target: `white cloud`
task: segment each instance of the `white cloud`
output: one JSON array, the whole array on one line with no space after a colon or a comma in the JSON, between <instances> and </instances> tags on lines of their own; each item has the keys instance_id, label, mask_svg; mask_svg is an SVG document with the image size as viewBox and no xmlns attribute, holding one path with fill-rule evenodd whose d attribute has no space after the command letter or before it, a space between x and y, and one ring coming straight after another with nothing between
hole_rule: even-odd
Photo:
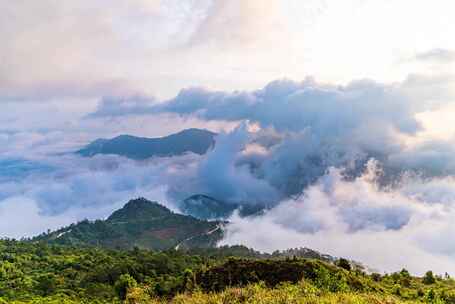
<instances>
[{"instance_id":1,"label":"white cloud","mask_svg":"<svg viewBox=\"0 0 455 304\"><path fill-rule=\"evenodd\" d=\"M284 248L305 246L338 256L349 257L363 262L370 267L383 271L396 271L404 267L415 273L421 274L432 268L436 273L453 272L455 268L455 262L452 247L447 238L453 227L454 205L454 186L452 178L423 181L416 179L404 180L399 187L387 190L379 188L370 178L375 175L370 172L352 181L342 179L337 171L333 170L308 189L299 199L284 201L263 215L249 218L232 217L222 244L242 244L266 251L271 251Z\"/></svg>"},{"instance_id":2,"label":"white cloud","mask_svg":"<svg viewBox=\"0 0 455 304\"><path fill-rule=\"evenodd\" d=\"M416 57L417 60L428 61L434 61L444 63L449 63L455 60L455 51L445 49L437 48L438 49L433 49L428 51L417 54Z\"/></svg>"},{"instance_id":3,"label":"white cloud","mask_svg":"<svg viewBox=\"0 0 455 304\"><path fill-rule=\"evenodd\" d=\"M159 202L175 211L175 205L166 197L167 186L180 176L190 164L197 160L197 156L187 156L179 158L152 160L139 163L118 157L108 156L103 156L91 158L81 158L74 155L48 157L40 162L28 160L19 159L0 162L4 166L7 162L9 172L4 172L0 178L0 186L3 190L0 196L0 224L1 236L15 237L32 236L47 230L61 227L86 218L91 219L104 218L131 199L138 197L145 197Z\"/></svg>"}]
</instances>

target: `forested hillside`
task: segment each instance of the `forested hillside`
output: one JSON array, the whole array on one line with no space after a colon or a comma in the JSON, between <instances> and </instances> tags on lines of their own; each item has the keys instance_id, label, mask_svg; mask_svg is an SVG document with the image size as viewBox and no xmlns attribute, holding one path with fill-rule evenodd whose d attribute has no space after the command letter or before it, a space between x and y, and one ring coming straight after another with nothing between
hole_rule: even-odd
<instances>
[{"instance_id":1,"label":"forested hillside","mask_svg":"<svg viewBox=\"0 0 455 304\"><path fill-rule=\"evenodd\" d=\"M390 303L455 303L455 282L449 276L436 276L430 271L422 278L413 277L404 269L396 273L381 275L376 273L368 274L352 265L345 259L326 261L287 256L289 252L277 252L271 256L263 255L253 250L241 246L205 249L194 251L169 250L162 252L143 250L136 248L132 250L114 250L91 247L76 247L19 241L3 240L0 244L0 303L186 303Z\"/></svg>"},{"instance_id":2,"label":"forested hillside","mask_svg":"<svg viewBox=\"0 0 455 304\"><path fill-rule=\"evenodd\" d=\"M52 232L43 234L33 239L35 241L46 242L54 244L77 245L90 245L121 249L131 249L135 247L148 249L163 250L177 247L181 248L202 247L213 247L222 236L221 222L200 220L193 217L174 213L167 208L155 202L148 201L142 197L128 202L123 208L116 211L105 220L90 221L86 220Z\"/></svg>"}]
</instances>

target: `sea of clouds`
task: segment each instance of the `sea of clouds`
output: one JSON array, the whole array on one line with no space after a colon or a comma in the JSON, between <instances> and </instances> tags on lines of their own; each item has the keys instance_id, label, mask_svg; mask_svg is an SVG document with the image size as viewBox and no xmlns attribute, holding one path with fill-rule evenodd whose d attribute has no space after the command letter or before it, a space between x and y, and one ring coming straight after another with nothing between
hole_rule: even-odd
<instances>
[{"instance_id":1,"label":"sea of clouds","mask_svg":"<svg viewBox=\"0 0 455 304\"><path fill-rule=\"evenodd\" d=\"M389 271L404 267L420 274L430 268L441 273L446 271L455 273L455 248L449 237L455 232L455 145L451 135L428 136L428 123L421 119L421 115L446 110L455 99L451 77L430 78L414 75L399 83L383 84L368 80L356 81L343 86L322 84L310 78L302 82L277 80L256 91L222 92L196 88L183 89L176 97L159 103L152 98L140 96L106 97L86 108L67 108L53 102L26 105L15 102L7 106L10 110L0 115L3 127L0 131L0 229L2 236L19 238L30 236L84 219L103 218L132 198L141 196L158 201L176 211L182 199L199 192L227 202L246 204L262 204L269 207L264 214L243 218L233 214L223 244L244 244L263 251L304 246L361 261L374 268ZM207 128L219 132L214 149L202 156L189 154L180 156L136 161L110 155L82 158L70 152L99 137L110 137L123 133L145 136L164 135L190 126Z\"/></svg>"}]
</instances>

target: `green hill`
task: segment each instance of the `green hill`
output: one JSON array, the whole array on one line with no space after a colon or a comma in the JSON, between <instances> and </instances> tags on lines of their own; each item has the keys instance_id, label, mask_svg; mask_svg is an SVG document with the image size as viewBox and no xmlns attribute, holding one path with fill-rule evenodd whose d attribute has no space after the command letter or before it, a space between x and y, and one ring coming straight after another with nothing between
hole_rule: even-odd
<instances>
[{"instance_id":1,"label":"green hill","mask_svg":"<svg viewBox=\"0 0 455 304\"><path fill-rule=\"evenodd\" d=\"M217 221L209 221L197 219L193 217L174 213L167 208L155 202L148 201L142 197L128 202L124 207L116 211L105 220L90 221L86 220L34 238L31 241L42 241L54 244L71 245L87 245L100 246L108 248L131 249L135 247L148 249L163 250L172 248L213 247L222 236L222 223Z\"/></svg>"}]
</instances>

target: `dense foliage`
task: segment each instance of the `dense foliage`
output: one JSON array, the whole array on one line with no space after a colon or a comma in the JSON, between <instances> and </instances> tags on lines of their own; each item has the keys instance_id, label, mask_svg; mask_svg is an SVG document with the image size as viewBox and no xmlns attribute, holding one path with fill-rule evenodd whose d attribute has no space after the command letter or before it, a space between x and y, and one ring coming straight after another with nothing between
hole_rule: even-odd
<instances>
[{"instance_id":1,"label":"dense foliage","mask_svg":"<svg viewBox=\"0 0 455 304\"><path fill-rule=\"evenodd\" d=\"M30 300L39 297L65 298L92 301L97 300L108 303L118 299L122 292L118 292L121 284L127 287L136 286L131 281L144 285L151 286L160 294L169 294L183 291L183 275L186 269L197 269L204 263L204 259L200 257L187 255L173 250L168 252L154 252L136 249L129 251L110 250L91 247L81 248L13 241L0 241L0 297L10 302L14 300ZM130 283L123 283L129 277Z\"/></svg>"},{"instance_id":2,"label":"dense foliage","mask_svg":"<svg viewBox=\"0 0 455 304\"><path fill-rule=\"evenodd\" d=\"M274 299L279 299L278 303L413 303L417 302L434 303L455 303L455 282L447 276L438 276L429 271L423 278L412 277L406 270L386 275L368 274L357 268L347 269L347 260L326 261L288 256L289 252L307 252L305 249L277 252L273 255L265 255L241 246L180 251L172 250L161 252L137 249L129 250L115 250L92 247L78 247L6 240L0 242L0 303L123 303L235 303L277 303Z\"/></svg>"}]
</instances>

